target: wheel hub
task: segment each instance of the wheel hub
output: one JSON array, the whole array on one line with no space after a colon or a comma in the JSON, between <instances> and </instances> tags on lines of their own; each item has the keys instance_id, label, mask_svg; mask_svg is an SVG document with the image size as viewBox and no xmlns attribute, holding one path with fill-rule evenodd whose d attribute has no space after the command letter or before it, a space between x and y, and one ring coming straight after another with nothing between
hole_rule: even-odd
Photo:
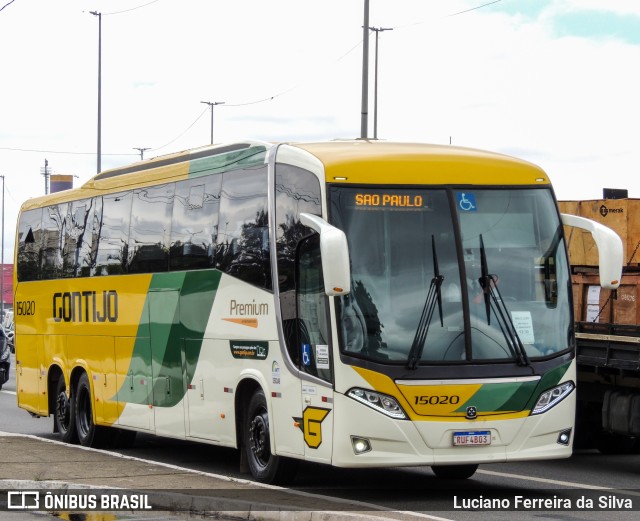
<instances>
[{"instance_id":1,"label":"wheel hub","mask_svg":"<svg viewBox=\"0 0 640 521\"><path fill-rule=\"evenodd\" d=\"M257 459L263 462L268 459L269 453L268 425L266 419L263 415L257 415L252 421L250 425L249 440L251 448Z\"/></svg>"},{"instance_id":2,"label":"wheel hub","mask_svg":"<svg viewBox=\"0 0 640 521\"><path fill-rule=\"evenodd\" d=\"M56 404L57 407L58 417L64 422L65 426L68 421L68 412L69 414L68 399L65 392L61 392L58 396Z\"/></svg>"}]
</instances>

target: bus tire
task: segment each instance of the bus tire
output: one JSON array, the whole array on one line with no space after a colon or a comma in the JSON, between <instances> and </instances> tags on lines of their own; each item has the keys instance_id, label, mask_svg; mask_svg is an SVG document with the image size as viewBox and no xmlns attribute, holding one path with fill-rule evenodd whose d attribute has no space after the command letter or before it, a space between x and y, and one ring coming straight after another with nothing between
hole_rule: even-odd
<instances>
[{"instance_id":1,"label":"bus tire","mask_svg":"<svg viewBox=\"0 0 640 521\"><path fill-rule=\"evenodd\" d=\"M75 424L79 443L84 446L96 448L102 448L107 446L113 434L113 430L108 427L96 426L93 420L93 414L91 390L89 379L87 373L83 373L78 381L75 394L75 405L74 409L75 417Z\"/></svg>"},{"instance_id":2,"label":"bus tire","mask_svg":"<svg viewBox=\"0 0 640 521\"><path fill-rule=\"evenodd\" d=\"M54 413L54 422L56 429L54 432L58 432L62 442L75 444L78 440L75 425L74 400L73 393L67 398L65 378L61 373L56 383L56 395Z\"/></svg>"},{"instance_id":3,"label":"bus tire","mask_svg":"<svg viewBox=\"0 0 640 521\"><path fill-rule=\"evenodd\" d=\"M478 467L478 464L468 464L466 465L432 465L432 470L437 477L443 479L467 479L474 475Z\"/></svg>"},{"instance_id":4,"label":"bus tire","mask_svg":"<svg viewBox=\"0 0 640 521\"><path fill-rule=\"evenodd\" d=\"M296 471L297 461L271 454L270 436L268 410L266 399L262 389L257 389L252 396L245 411L245 420L243 430L243 443L246 457L250 472L257 481L272 484L285 484L292 481Z\"/></svg>"}]
</instances>

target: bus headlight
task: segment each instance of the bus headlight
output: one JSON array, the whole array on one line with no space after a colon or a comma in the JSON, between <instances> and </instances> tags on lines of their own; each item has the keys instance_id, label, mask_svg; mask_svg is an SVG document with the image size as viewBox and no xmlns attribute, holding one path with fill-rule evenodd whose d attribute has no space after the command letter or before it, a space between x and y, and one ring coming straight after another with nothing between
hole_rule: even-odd
<instances>
[{"instance_id":1,"label":"bus headlight","mask_svg":"<svg viewBox=\"0 0 640 521\"><path fill-rule=\"evenodd\" d=\"M539 414L547 411L568 396L574 389L575 385L571 380L542 393L539 398L535 406L531 412L531 415Z\"/></svg>"},{"instance_id":2,"label":"bus headlight","mask_svg":"<svg viewBox=\"0 0 640 521\"><path fill-rule=\"evenodd\" d=\"M375 410L395 419L407 419L407 416L397 401L393 398L385 394L359 388L353 388L347 392L347 396L370 407Z\"/></svg>"}]
</instances>

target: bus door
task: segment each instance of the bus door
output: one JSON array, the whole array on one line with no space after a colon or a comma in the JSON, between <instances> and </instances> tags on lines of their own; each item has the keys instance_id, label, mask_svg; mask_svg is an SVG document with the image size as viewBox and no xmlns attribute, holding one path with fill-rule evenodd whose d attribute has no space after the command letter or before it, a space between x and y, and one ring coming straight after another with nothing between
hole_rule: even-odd
<instances>
[{"instance_id":1,"label":"bus door","mask_svg":"<svg viewBox=\"0 0 640 521\"><path fill-rule=\"evenodd\" d=\"M186 391L185 378L185 352L184 339L181 333L179 306L180 295L178 290L168 289L149 290L150 339L151 343L153 383L153 405L156 433L177 437L185 437L185 422L184 399Z\"/></svg>"},{"instance_id":2,"label":"bus door","mask_svg":"<svg viewBox=\"0 0 640 521\"><path fill-rule=\"evenodd\" d=\"M332 457L333 411L333 377L328 305L328 298L325 294L319 242L319 235L315 234L301 241L299 245L296 282L299 365L301 372L311 375L316 378L302 380L302 417L299 421L305 444L305 459L319 462L330 463Z\"/></svg>"},{"instance_id":3,"label":"bus door","mask_svg":"<svg viewBox=\"0 0 640 521\"><path fill-rule=\"evenodd\" d=\"M187 339L185 341L185 352L187 375L193 375L187 386L186 414L187 422L187 436L217 441L220 440L220 426L213 421L214 416L212 412L220 408L220 399L216 397L215 390L219 388L219 377L216 371L217 367L210 354L219 352L220 343L213 339ZM207 356L199 357L200 353L207 353Z\"/></svg>"}]
</instances>

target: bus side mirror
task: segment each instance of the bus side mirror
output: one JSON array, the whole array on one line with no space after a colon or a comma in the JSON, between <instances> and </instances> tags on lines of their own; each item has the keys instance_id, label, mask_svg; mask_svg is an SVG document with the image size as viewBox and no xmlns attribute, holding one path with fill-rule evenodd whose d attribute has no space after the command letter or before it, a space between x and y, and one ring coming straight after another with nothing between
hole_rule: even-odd
<instances>
[{"instance_id":1,"label":"bus side mirror","mask_svg":"<svg viewBox=\"0 0 640 521\"><path fill-rule=\"evenodd\" d=\"M320 217L306 213L300 213L300 219L301 223L317 232L320 237L320 249L322 261L322 266L325 289L325 293L329 296L339 296L348 294L350 291L350 268L348 246L346 236L344 232L333 226Z\"/></svg>"},{"instance_id":2,"label":"bus side mirror","mask_svg":"<svg viewBox=\"0 0 640 521\"><path fill-rule=\"evenodd\" d=\"M562 221L564 225L573 226L590 232L598 248L600 285L604 288L609 289L615 289L619 286L622 274L623 258L623 247L621 238L611 229L595 221L581 217L567 214L561 214Z\"/></svg>"}]
</instances>

